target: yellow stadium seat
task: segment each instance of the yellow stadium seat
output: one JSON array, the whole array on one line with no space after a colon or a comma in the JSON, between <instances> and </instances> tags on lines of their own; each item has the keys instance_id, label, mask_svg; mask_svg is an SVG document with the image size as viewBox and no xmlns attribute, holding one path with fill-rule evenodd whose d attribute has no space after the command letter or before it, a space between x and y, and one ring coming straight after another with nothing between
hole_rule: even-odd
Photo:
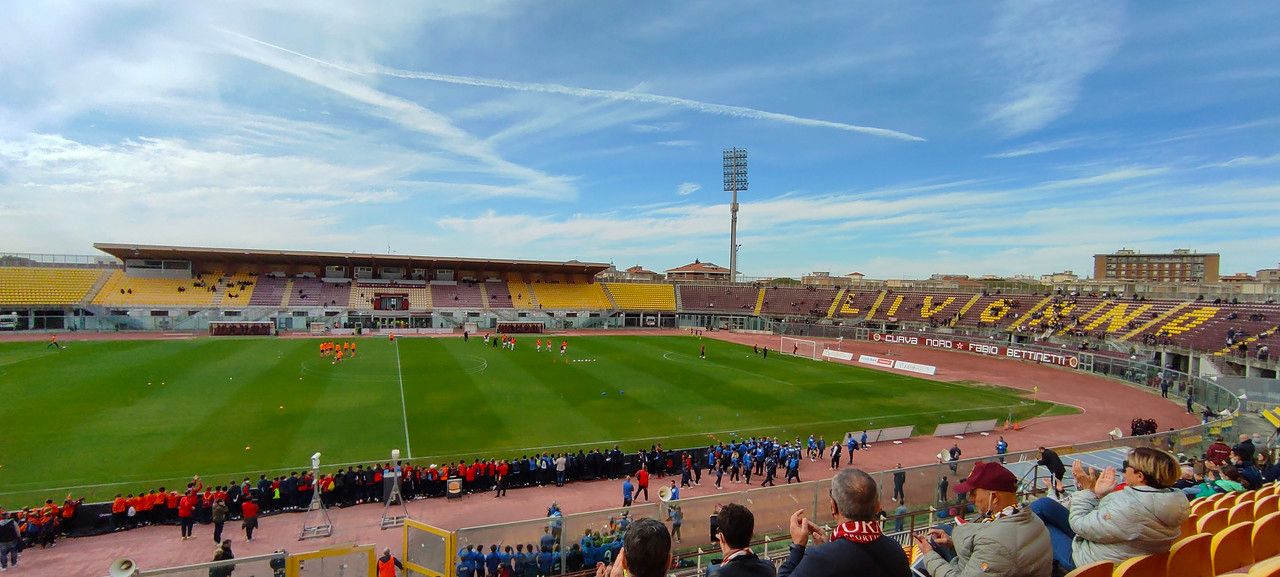
<instances>
[{"instance_id":1,"label":"yellow stadium seat","mask_svg":"<svg viewBox=\"0 0 1280 577\"><path fill-rule=\"evenodd\" d=\"M540 308L547 309L606 310L612 308L601 285L597 283L537 283L530 286Z\"/></svg>"},{"instance_id":2,"label":"yellow stadium seat","mask_svg":"<svg viewBox=\"0 0 1280 577\"><path fill-rule=\"evenodd\" d=\"M1250 522L1254 520L1253 512L1254 510L1254 501L1250 500L1241 500L1229 510L1228 521L1228 526L1244 522Z\"/></svg>"},{"instance_id":3,"label":"yellow stadium seat","mask_svg":"<svg viewBox=\"0 0 1280 577\"><path fill-rule=\"evenodd\" d=\"M1247 575L1250 577L1280 577L1280 557L1263 560L1251 567Z\"/></svg>"},{"instance_id":4,"label":"yellow stadium seat","mask_svg":"<svg viewBox=\"0 0 1280 577\"><path fill-rule=\"evenodd\" d=\"M1191 508L1191 512L1196 515L1202 515L1206 514L1214 509L1216 505L1214 501L1206 499L1192 505Z\"/></svg>"},{"instance_id":5,"label":"yellow stadium seat","mask_svg":"<svg viewBox=\"0 0 1280 577\"><path fill-rule=\"evenodd\" d=\"M104 271L100 269L80 268L12 267L0 267L0 304L13 305L66 305L77 304L82 301Z\"/></svg>"},{"instance_id":6,"label":"yellow stadium seat","mask_svg":"<svg viewBox=\"0 0 1280 577\"><path fill-rule=\"evenodd\" d=\"M1280 512L1272 512L1257 519L1254 523L1251 537L1255 559L1266 559L1272 557L1280 556Z\"/></svg>"},{"instance_id":7,"label":"yellow stadium seat","mask_svg":"<svg viewBox=\"0 0 1280 577\"><path fill-rule=\"evenodd\" d=\"M1216 534L1212 538L1210 549L1214 571L1218 575L1250 565L1254 562L1253 549L1251 539L1253 523L1242 523L1237 525L1233 525Z\"/></svg>"},{"instance_id":8,"label":"yellow stadium seat","mask_svg":"<svg viewBox=\"0 0 1280 577\"><path fill-rule=\"evenodd\" d=\"M1260 519L1264 516L1273 512L1280 511L1280 496L1274 495L1266 495L1255 501L1254 506L1254 519Z\"/></svg>"},{"instance_id":9,"label":"yellow stadium seat","mask_svg":"<svg viewBox=\"0 0 1280 577\"><path fill-rule=\"evenodd\" d=\"M1202 533L1216 534L1228 526L1229 510L1225 509L1216 509L1201 517L1197 523L1197 530Z\"/></svg>"},{"instance_id":10,"label":"yellow stadium seat","mask_svg":"<svg viewBox=\"0 0 1280 577\"><path fill-rule=\"evenodd\" d=\"M1128 559L1115 567L1113 577L1166 577L1168 554L1161 554L1147 555Z\"/></svg>"},{"instance_id":11,"label":"yellow stadium seat","mask_svg":"<svg viewBox=\"0 0 1280 577\"><path fill-rule=\"evenodd\" d=\"M1215 508L1220 509L1229 509L1234 506L1241 494L1242 493L1227 493L1223 496L1215 501Z\"/></svg>"},{"instance_id":12,"label":"yellow stadium seat","mask_svg":"<svg viewBox=\"0 0 1280 577\"><path fill-rule=\"evenodd\" d=\"M1099 561L1075 569L1068 573L1066 577L1111 577L1114 567L1114 563L1110 561Z\"/></svg>"},{"instance_id":13,"label":"yellow stadium seat","mask_svg":"<svg viewBox=\"0 0 1280 577\"><path fill-rule=\"evenodd\" d=\"M1181 523L1179 537L1187 537L1196 534L1198 531L1198 521L1200 516L1196 513L1192 513Z\"/></svg>"},{"instance_id":14,"label":"yellow stadium seat","mask_svg":"<svg viewBox=\"0 0 1280 577\"><path fill-rule=\"evenodd\" d=\"M636 310L675 311L676 306L674 286L670 284L624 283L604 283L605 287L612 296L619 309Z\"/></svg>"},{"instance_id":15,"label":"yellow stadium seat","mask_svg":"<svg viewBox=\"0 0 1280 577\"><path fill-rule=\"evenodd\" d=\"M1201 533L1180 540L1174 544L1169 553L1167 565L1166 577L1214 577L1213 567L1210 555L1210 548L1212 540L1212 535Z\"/></svg>"}]
</instances>

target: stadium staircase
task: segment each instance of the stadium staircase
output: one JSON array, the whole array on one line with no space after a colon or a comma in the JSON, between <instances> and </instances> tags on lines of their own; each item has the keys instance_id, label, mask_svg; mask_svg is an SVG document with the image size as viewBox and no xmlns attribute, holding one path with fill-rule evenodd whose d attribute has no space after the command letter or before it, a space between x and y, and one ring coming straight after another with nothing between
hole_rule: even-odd
<instances>
[{"instance_id":1,"label":"stadium staircase","mask_svg":"<svg viewBox=\"0 0 1280 577\"><path fill-rule=\"evenodd\" d=\"M490 310L490 300L486 284L487 283L478 283L478 285L482 300L482 310L486 311Z\"/></svg>"},{"instance_id":2,"label":"stadium staircase","mask_svg":"<svg viewBox=\"0 0 1280 577\"><path fill-rule=\"evenodd\" d=\"M1028 310L1017 315L1011 321L1006 327L1007 330L1014 330L1019 326L1025 324L1029 325L1038 324L1041 319L1032 318L1034 314L1041 311L1052 300L1053 296L1046 296Z\"/></svg>"},{"instance_id":3,"label":"stadium staircase","mask_svg":"<svg viewBox=\"0 0 1280 577\"><path fill-rule=\"evenodd\" d=\"M294 284L292 279L286 279L285 287L280 299L279 306L282 307L287 307L290 295L293 291Z\"/></svg>"},{"instance_id":4,"label":"stadium staircase","mask_svg":"<svg viewBox=\"0 0 1280 577\"><path fill-rule=\"evenodd\" d=\"M879 309L888 293L888 290L881 290L869 310L865 318L867 320L871 320Z\"/></svg>"},{"instance_id":5,"label":"stadium staircase","mask_svg":"<svg viewBox=\"0 0 1280 577\"><path fill-rule=\"evenodd\" d=\"M1132 330L1121 335L1118 340L1121 341L1126 341L1145 332L1157 324L1161 324L1168 319L1191 304L1190 302L1185 301L1177 304L1163 313L1152 318L1147 322Z\"/></svg>"},{"instance_id":6,"label":"stadium staircase","mask_svg":"<svg viewBox=\"0 0 1280 577\"><path fill-rule=\"evenodd\" d=\"M765 298L765 288L760 288L757 295L756 300L753 311L753 314L757 316L760 315L764 302Z\"/></svg>"},{"instance_id":7,"label":"stadium staircase","mask_svg":"<svg viewBox=\"0 0 1280 577\"><path fill-rule=\"evenodd\" d=\"M982 295L979 293L975 293L961 308L954 317L957 320L961 318L980 300Z\"/></svg>"},{"instance_id":8,"label":"stadium staircase","mask_svg":"<svg viewBox=\"0 0 1280 577\"><path fill-rule=\"evenodd\" d=\"M684 309L681 295L681 291L677 289L673 284L672 289L677 311L682 311L686 309Z\"/></svg>"},{"instance_id":9,"label":"stadium staircase","mask_svg":"<svg viewBox=\"0 0 1280 577\"><path fill-rule=\"evenodd\" d=\"M103 269L95 280L93 284L83 297L78 303L80 307L87 307L92 304L93 300L102 289L111 277L112 269Z\"/></svg>"},{"instance_id":10,"label":"stadium staircase","mask_svg":"<svg viewBox=\"0 0 1280 577\"><path fill-rule=\"evenodd\" d=\"M617 300L606 283L600 283L601 290L602 290L609 305L610 310L621 310L622 307L619 306Z\"/></svg>"},{"instance_id":11,"label":"stadium staircase","mask_svg":"<svg viewBox=\"0 0 1280 577\"><path fill-rule=\"evenodd\" d=\"M1077 321L1063 328L1058 334L1069 334L1069 332L1076 329L1080 326L1088 321L1102 310L1115 302L1110 299L1103 299L1079 317Z\"/></svg>"},{"instance_id":12,"label":"stadium staircase","mask_svg":"<svg viewBox=\"0 0 1280 577\"><path fill-rule=\"evenodd\" d=\"M844 301L844 297L847 291L847 288L840 288L837 293L828 310L826 316L827 319L833 318L837 310Z\"/></svg>"}]
</instances>

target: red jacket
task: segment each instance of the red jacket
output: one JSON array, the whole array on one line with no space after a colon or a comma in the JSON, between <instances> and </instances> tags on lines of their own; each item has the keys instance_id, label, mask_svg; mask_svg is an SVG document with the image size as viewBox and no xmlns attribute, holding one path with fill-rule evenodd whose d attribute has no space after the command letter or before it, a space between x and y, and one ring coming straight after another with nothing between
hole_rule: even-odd
<instances>
[{"instance_id":1,"label":"red jacket","mask_svg":"<svg viewBox=\"0 0 1280 577\"><path fill-rule=\"evenodd\" d=\"M193 512L196 507L197 496L190 494L184 496L179 499L178 508L178 516L181 518L188 518L193 516Z\"/></svg>"},{"instance_id":2,"label":"red jacket","mask_svg":"<svg viewBox=\"0 0 1280 577\"><path fill-rule=\"evenodd\" d=\"M251 501L247 501L242 504L242 511L244 519L256 518L260 507Z\"/></svg>"},{"instance_id":3,"label":"red jacket","mask_svg":"<svg viewBox=\"0 0 1280 577\"><path fill-rule=\"evenodd\" d=\"M639 488L640 487L647 487L649 483L649 473L644 469L640 469L636 475Z\"/></svg>"}]
</instances>

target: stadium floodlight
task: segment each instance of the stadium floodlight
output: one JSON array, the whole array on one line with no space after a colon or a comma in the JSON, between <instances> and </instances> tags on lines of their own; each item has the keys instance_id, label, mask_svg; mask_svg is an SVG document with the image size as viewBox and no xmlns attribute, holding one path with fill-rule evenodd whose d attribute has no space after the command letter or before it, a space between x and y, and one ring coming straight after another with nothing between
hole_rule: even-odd
<instances>
[{"instance_id":1,"label":"stadium floodlight","mask_svg":"<svg viewBox=\"0 0 1280 577\"><path fill-rule=\"evenodd\" d=\"M737 267L737 258L736 225L739 206L736 195L739 190L744 191L748 190L747 165L747 150L734 147L723 151L723 165L724 191L733 193L730 207L731 217L730 260L730 282L736 281Z\"/></svg>"}]
</instances>

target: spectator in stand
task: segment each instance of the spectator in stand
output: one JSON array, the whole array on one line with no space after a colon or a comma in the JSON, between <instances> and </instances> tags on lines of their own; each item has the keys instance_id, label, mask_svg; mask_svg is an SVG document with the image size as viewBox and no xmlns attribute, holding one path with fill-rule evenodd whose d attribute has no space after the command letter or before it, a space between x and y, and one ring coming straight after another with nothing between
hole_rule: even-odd
<instances>
[{"instance_id":1,"label":"spectator in stand","mask_svg":"<svg viewBox=\"0 0 1280 577\"><path fill-rule=\"evenodd\" d=\"M623 546L619 552L615 563L610 566L603 563L597 563L597 577L662 577L672 565L671 538L665 525L653 519L641 518L632 523L625 536Z\"/></svg>"},{"instance_id":2,"label":"spectator in stand","mask_svg":"<svg viewBox=\"0 0 1280 577\"><path fill-rule=\"evenodd\" d=\"M1103 560L1118 562L1141 555L1167 553L1180 534L1180 525L1189 516L1189 504L1183 493L1172 487L1179 477L1178 464L1171 454L1154 448L1140 447L1133 450L1123 465L1124 488L1117 489L1117 471L1112 467L1100 472L1087 468L1079 461L1073 462L1073 474L1080 489L1071 495L1069 510L1056 500L1046 497L1032 503L1031 508L1049 527L1055 561L1063 571Z\"/></svg>"},{"instance_id":3,"label":"spectator in stand","mask_svg":"<svg viewBox=\"0 0 1280 577\"><path fill-rule=\"evenodd\" d=\"M231 542L229 539L221 542L215 551L212 561L229 561L235 558L231 548ZM212 567L209 570L209 577L230 577L235 569L234 564L227 564L227 565Z\"/></svg>"},{"instance_id":4,"label":"spectator in stand","mask_svg":"<svg viewBox=\"0 0 1280 577\"><path fill-rule=\"evenodd\" d=\"M833 515L838 522L829 542L822 529L805 517L802 509L792 515L789 527L792 540L788 557L776 574L780 577L834 576L855 574L870 577L886 576L901 577L909 574L908 560L901 546L894 540L883 536L877 517L879 498L876 482L862 470L847 468L840 471L832 480L830 505ZM810 541L816 544L811 548L807 547Z\"/></svg>"},{"instance_id":5,"label":"spectator in stand","mask_svg":"<svg viewBox=\"0 0 1280 577\"><path fill-rule=\"evenodd\" d=\"M1238 443L1231 450L1238 454L1241 460L1246 463L1253 463L1253 461L1256 449L1249 435L1245 434L1240 434Z\"/></svg>"},{"instance_id":6,"label":"spectator in stand","mask_svg":"<svg viewBox=\"0 0 1280 577\"><path fill-rule=\"evenodd\" d=\"M1043 522L1028 509L1017 504L1017 477L1002 465L994 462L978 462L967 479L955 485L955 492L968 495L968 501L976 505L980 518L978 522L957 524L949 534L941 529L932 529L928 539L919 534L913 535L925 569L933 577L957 577L961 575L985 575L1035 577L1048 577L1053 573L1052 552L1049 534ZM948 562L934 548L952 549L956 555Z\"/></svg>"},{"instance_id":7,"label":"spectator in stand","mask_svg":"<svg viewBox=\"0 0 1280 577\"><path fill-rule=\"evenodd\" d=\"M716 541L722 555L722 560L717 574L721 577L773 577L776 573L772 563L757 556L749 547L754 531L754 515L744 506L733 502L723 506L718 515L718 530Z\"/></svg>"},{"instance_id":8,"label":"spectator in stand","mask_svg":"<svg viewBox=\"0 0 1280 577\"><path fill-rule=\"evenodd\" d=\"M1227 462L1232 449L1226 444L1221 436L1218 436L1212 444L1206 449L1205 456L1206 460L1220 466Z\"/></svg>"}]
</instances>

